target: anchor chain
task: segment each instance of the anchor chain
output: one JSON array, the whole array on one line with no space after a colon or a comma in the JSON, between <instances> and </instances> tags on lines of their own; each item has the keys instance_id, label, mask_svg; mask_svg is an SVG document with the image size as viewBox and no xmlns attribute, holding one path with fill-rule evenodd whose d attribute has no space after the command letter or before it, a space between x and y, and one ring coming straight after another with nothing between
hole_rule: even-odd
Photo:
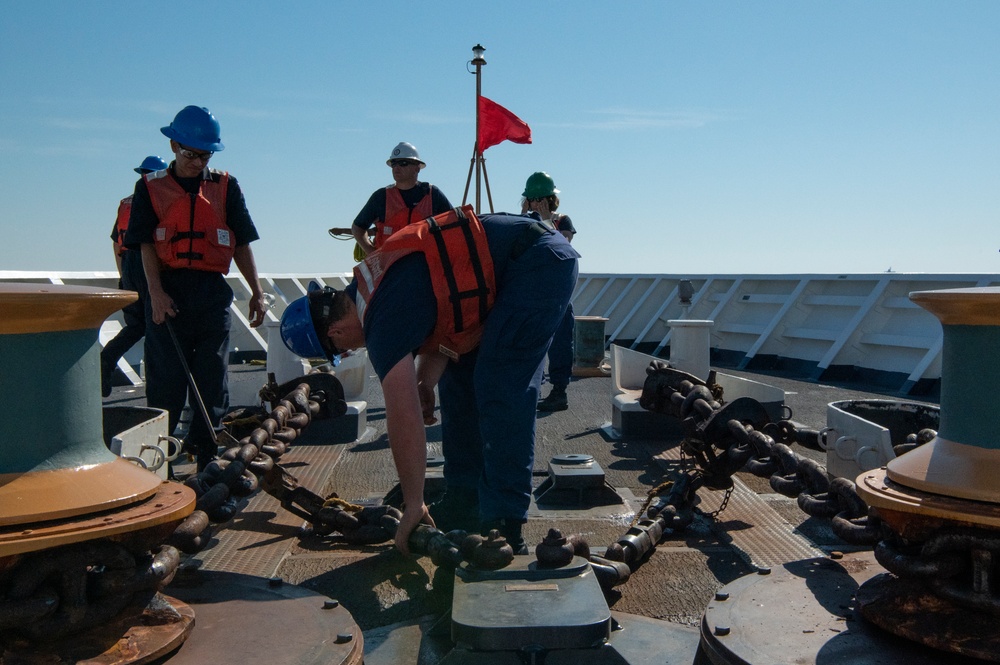
<instances>
[{"instance_id":1,"label":"anchor chain","mask_svg":"<svg viewBox=\"0 0 1000 665\"><path fill-rule=\"evenodd\" d=\"M676 369L661 360L649 364L639 404L647 410L670 414L682 420L685 436L680 445L681 463L689 468L678 478L653 489L626 533L606 549L605 557L590 557L604 589L624 583L658 543L665 532L687 529L697 514L713 519L726 509L734 488L733 475L743 470L768 479L773 490L796 499L800 508L810 516L831 520L833 533L849 544L871 546L879 541L882 531L880 520L860 497L853 482L842 478L829 481L824 466L793 451L788 444L795 443L816 450L824 450L821 431L793 422L791 410L785 407L784 419L774 423L762 405L752 398L739 398L727 403L721 387L714 382L714 371L706 381ZM707 513L698 510L698 490L702 488L726 492L717 510ZM907 436L907 443L917 445L933 438L932 429Z\"/></svg>"},{"instance_id":2,"label":"anchor chain","mask_svg":"<svg viewBox=\"0 0 1000 665\"><path fill-rule=\"evenodd\" d=\"M832 520L831 527L835 534L848 544L873 546L880 538L879 522L858 495L854 483L846 479L829 480L822 465L793 451L788 444L795 442L812 449L823 450L820 431L805 427L791 420L791 412L786 408L787 418L775 423L757 401L750 398L739 398L728 403L723 402L721 389L713 385L712 377L705 383L660 361L653 361L649 367L640 402L645 408L653 407L682 418L687 436L681 443L682 459L692 458L696 468L687 472L702 478L704 487L730 492L733 485L732 476L740 470L768 479L773 491L797 499L798 506L809 516ZM908 440L927 439L928 432L911 435ZM728 502L724 499L721 508L709 516L717 516Z\"/></svg>"},{"instance_id":3,"label":"anchor chain","mask_svg":"<svg viewBox=\"0 0 1000 665\"><path fill-rule=\"evenodd\" d=\"M202 471L187 478L184 483L195 492L197 500L195 511L180 524L168 540L169 544L188 554L197 553L211 538L210 524L229 521L238 513L240 500L259 489L260 478L271 470L313 418L341 412L341 404L346 408L340 383L331 377L322 381L323 389L313 392L314 380L308 374L284 394L283 398L272 400L274 406L258 426L238 440L231 435L225 435L232 444Z\"/></svg>"},{"instance_id":4,"label":"anchor chain","mask_svg":"<svg viewBox=\"0 0 1000 665\"><path fill-rule=\"evenodd\" d=\"M156 546L151 550L138 541L126 544L101 540L70 545L20 556L14 565L0 573L0 635L7 634L34 641L59 639L106 623L135 601L145 605L153 595L171 582L180 564L180 553L172 546Z\"/></svg>"},{"instance_id":5,"label":"anchor chain","mask_svg":"<svg viewBox=\"0 0 1000 665\"><path fill-rule=\"evenodd\" d=\"M1000 568L1000 537L997 533L975 528L948 527L929 534L920 542L903 538L889 531L876 547L874 553L877 561L890 572L900 578L923 582L936 595L947 599L961 606L1000 617L1000 585L996 584Z\"/></svg>"},{"instance_id":6,"label":"anchor chain","mask_svg":"<svg viewBox=\"0 0 1000 665\"><path fill-rule=\"evenodd\" d=\"M265 476L262 489L281 502L282 507L310 523L315 534L322 536L337 532L351 545L372 545L391 541L394 537L403 513L391 505L358 506L341 499L334 493L325 498L300 485L295 477L279 465L275 465ZM419 524L412 533L408 543L412 552L429 555L434 565L456 567L467 561L480 569L493 570L508 566L515 556L509 543L495 529L485 536L457 530L446 533L425 524Z\"/></svg>"}]
</instances>

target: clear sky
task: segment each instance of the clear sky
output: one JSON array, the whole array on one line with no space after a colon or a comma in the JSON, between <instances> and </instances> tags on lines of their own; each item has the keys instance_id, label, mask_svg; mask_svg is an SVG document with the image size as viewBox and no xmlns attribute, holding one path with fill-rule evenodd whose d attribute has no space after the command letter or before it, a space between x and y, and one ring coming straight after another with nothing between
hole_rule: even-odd
<instances>
[{"instance_id":1,"label":"clear sky","mask_svg":"<svg viewBox=\"0 0 1000 665\"><path fill-rule=\"evenodd\" d=\"M385 161L397 141L413 142L428 165L420 177L438 185L457 206L462 200L474 144L475 79L467 65L476 42L486 47L482 92L530 124L533 144L501 143L484 153L495 210L515 211L528 174L549 171L561 191L562 207L577 225L582 272L687 273L997 272L1000 265L1000 3L993 0L686 1L324 2L197 1L147 2L11 0L0 7L0 221L0 270L114 270L109 235L119 199L133 191L135 166L149 153L169 157L168 141L159 131L186 104L208 107L221 123L224 149L210 163L237 176L262 239L253 245L261 272L341 272L351 268L351 244L330 239L325 229L349 225L372 191L392 181Z\"/></svg>"}]
</instances>

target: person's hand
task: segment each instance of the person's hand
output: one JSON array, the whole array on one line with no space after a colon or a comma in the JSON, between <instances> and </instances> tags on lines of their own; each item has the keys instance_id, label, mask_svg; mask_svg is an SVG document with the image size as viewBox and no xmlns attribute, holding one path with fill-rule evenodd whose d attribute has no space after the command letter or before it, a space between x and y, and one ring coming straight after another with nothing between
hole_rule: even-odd
<instances>
[{"instance_id":1,"label":"person's hand","mask_svg":"<svg viewBox=\"0 0 1000 665\"><path fill-rule=\"evenodd\" d=\"M437 423L437 419L434 415L436 401L433 387L420 383L418 386L418 393L421 405L424 424L428 426Z\"/></svg>"},{"instance_id":2,"label":"person's hand","mask_svg":"<svg viewBox=\"0 0 1000 665\"><path fill-rule=\"evenodd\" d=\"M409 556L410 554L408 543L409 538L415 528L422 523L432 526L436 526L425 504L421 502L419 505L412 507L405 507L395 534L394 542L396 546L402 554Z\"/></svg>"},{"instance_id":3,"label":"person's hand","mask_svg":"<svg viewBox=\"0 0 1000 665\"><path fill-rule=\"evenodd\" d=\"M259 327L263 322L265 317L265 310L264 297L263 293L251 295L248 305L248 318L251 328Z\"/></svg>"},{"instance_id":4,"label":"person's hand","mask_svg":"<svg viewBox=\"0 0 1000 665\"><path fill-rule=\"evenodd\" d=\"M150 291L149 295L151 304L152 316L153 322L158 325L164 323L167 317L175 317L178 311L177 306L169 295L162 291L156 292Z\"/></svg>"}]
</instances>

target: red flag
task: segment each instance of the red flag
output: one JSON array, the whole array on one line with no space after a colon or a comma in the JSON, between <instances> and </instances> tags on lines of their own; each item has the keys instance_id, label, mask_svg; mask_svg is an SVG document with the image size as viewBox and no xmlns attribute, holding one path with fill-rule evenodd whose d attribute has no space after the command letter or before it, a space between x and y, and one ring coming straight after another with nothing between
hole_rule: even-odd
<instances>
[{"instance_id":1,"label":"red flag","mask_svg":"<svg viewBox=\"0 0 1000 665\"><path fill-rule=\"evenodd\" d=\"M507 140L517 143L526 144L531 144L531 131L529 126L522 120L505 108L485 97L479 95L478 102L479 124L478 150L480 154L490 147Z\"/></svg>"}]
</instances>

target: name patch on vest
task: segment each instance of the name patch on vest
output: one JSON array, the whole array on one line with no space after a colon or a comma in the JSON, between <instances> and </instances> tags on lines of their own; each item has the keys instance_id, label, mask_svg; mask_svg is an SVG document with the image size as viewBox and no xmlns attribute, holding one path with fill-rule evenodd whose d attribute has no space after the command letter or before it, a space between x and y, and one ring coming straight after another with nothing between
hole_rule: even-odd
<instances>
[{"instance_id":1,"label":"name patch on vest","mask_svg":"<svg viewBox=\"0 0 1000 665\"><path fill-rule=\"evenodd\" d=\"M219 246L230 246L230 231L227 229L217 229L217 238Z\"/></svg>"},{"instance_id":2,"label":"name patch on vest","mask_svg":"<svg viewBox=\"0 0 1000 665\"><path fill-rule=\"evenodd\" d=\"M155 239L158 241L165 241L165 228L155 228Z\"/></svg>"},{"instance_id":3,"label":"name patch on vest","mask_svg":"<svg viewBox=\"0 0 1000 665\"><path fill-rule=\"evenodd\" d=\"M449 358L454 361L458 361L459 357L459 354L452 350L447 348L443 345L439 345L439 352L443 355Z\"/></svg>"}]
</instances>

